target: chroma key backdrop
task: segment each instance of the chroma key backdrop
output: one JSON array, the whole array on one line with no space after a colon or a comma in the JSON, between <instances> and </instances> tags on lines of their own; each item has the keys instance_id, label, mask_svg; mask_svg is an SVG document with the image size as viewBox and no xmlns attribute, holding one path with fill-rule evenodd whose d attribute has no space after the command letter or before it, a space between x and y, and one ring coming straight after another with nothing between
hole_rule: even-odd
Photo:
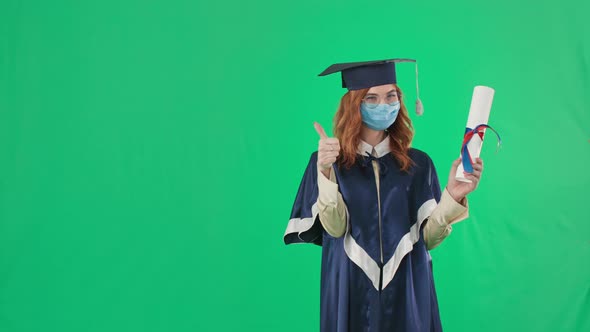
<instances>
[{"instance_id":1,"label":"chroma key backdrop","mask_svg":"<svg viewBox=\"0 0 590 332\"><path fill-rule=\"evenodd\" d=\"M458 158L474 86L483 85L496 89L489 124L500 133L503 145L497 153L495 135L487 135L481 155L486 167L478 189L469 196L469 218L453 226L452 234L431 253L442 323L445 331L590 331L590 2L586 0L451 1L217 1L157 0L54 1L2 0L0 4L0 332L165 331L319 331L321 247L309 244L284 246L283 237L297 190L311 153L317 149L316 120L332 135L332 119L344 90L339 75L316 76L332 63L398 58L418 58L423 116L410 113L415 131L413 146L430 154L444 188L453 159ZM398 65L398 82L410 107L416 98L413 64Z\"/></svg>"}]
</instances>

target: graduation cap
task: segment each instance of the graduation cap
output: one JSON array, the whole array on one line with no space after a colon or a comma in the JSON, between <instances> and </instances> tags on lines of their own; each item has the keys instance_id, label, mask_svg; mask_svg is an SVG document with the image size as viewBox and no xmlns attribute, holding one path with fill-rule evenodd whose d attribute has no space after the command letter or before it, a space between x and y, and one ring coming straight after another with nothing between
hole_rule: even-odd
<instances>
[{"instance_id":1,"label":"graduation cap","mask_svg":"<svg viewBox=\"0 0 590 332\"><path fill-rule=\"evenodd\" d=\"M416 113L421 116L424 112L422 103L419 98L418 73L417 61L413 59L388 59L382 60L333 64L318 75L323 76L339 72L342 74L342 87L351 90L357 90L387 84L397 83L395 68L395 63L400 62L414 62L416 70L416 88L417 92L416 107Z\"/></svg>"}]
</instances>

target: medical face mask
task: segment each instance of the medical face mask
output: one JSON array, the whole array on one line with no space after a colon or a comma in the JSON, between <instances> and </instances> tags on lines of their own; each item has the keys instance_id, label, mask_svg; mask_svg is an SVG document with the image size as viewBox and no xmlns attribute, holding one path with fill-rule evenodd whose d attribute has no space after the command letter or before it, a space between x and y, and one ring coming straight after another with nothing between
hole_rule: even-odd
<instances>
[{"instance_id":1,"label":"medical face mask","mask_svg":"<svg viewBox=\"0 0 590 332\"><path fill-rule=\"evenodd\" d=\"M380 131L386 129L394 123L396 119L400 109L401 105L399 101L389 104L373 104L361 103L361 110L362 120L365 125L371 129Z\"/></svg>"}]
</instances>

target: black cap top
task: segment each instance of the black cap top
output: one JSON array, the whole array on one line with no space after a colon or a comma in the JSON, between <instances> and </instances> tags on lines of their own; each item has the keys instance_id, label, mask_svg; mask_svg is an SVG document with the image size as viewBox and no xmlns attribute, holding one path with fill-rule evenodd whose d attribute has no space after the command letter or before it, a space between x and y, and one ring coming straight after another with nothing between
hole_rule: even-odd
<instances>
[{"instance_id":1,"label":"black cap top","mask_svg":"<svg viewBox=\"0 0 590 332\"><path fill-rule=\"evenodd\" d=\"M346 88L349 90L357 90L385 84L396 83L395 62L416 62L416 60L410 59L388 59L382 60L333 64L318 75L323 76L338 72L342 72L342 87Z\"/></svg>"}]
</instances>

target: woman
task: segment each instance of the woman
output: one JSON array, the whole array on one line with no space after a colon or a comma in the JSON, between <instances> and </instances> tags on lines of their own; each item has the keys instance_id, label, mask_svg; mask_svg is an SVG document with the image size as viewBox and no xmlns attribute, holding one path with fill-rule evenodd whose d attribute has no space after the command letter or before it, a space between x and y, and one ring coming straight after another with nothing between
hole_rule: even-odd
<instances>
[{"instance_id":1,"label":"woman","mask_svg":"<svg viewBox=\"0 0 590 332\"><path fill-rule=\"evenodd\" d=\"M286 244L305 242L322 245L321 307L320 318L321 331L442 331L433 279L431 259L428 250L435 248L451 231L451 225L468 217L467 194L476 188L483 170L483 162L479 157L473 165L474 172L465 176L471 183L455 181L455 174L461 159L454 160L446 188L441 192L434 164L426 153L410 147L413 134L411 122L402 97L402 92L396 83L395 62L410 61L393 59L358 63L337 64L330 67L320 75L341 71L343 86L349 90L342 98L334 120L334 138L329 138L319 124L314 124L320 138L317 151L312 154L298 192L284 238Z\"/></svg>"}]
</instances>

